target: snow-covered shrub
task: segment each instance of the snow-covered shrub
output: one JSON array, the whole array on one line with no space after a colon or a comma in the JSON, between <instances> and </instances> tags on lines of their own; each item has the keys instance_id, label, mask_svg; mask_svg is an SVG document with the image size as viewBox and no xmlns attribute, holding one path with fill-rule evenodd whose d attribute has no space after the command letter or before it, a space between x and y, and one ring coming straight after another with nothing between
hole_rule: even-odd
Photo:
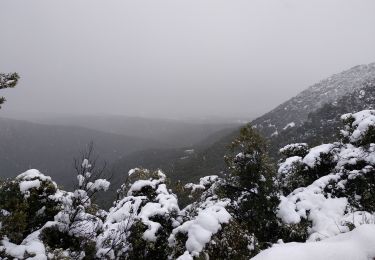
<instances>
[{"instance_id":1,"label":"snow-covered shrub","mask_svg":"<svg viewBox=\"0 0 375 260\"><path fill-rule=\"evenodd\" d=\"M168 237L172 230L178 223L176 219L179 213L179 209L176 196L166 187L166 177L164 173L160 171L151 171L144 169L134 169L129 172L129 178L124 184L118 192L118 198L114 205L109 211L108 215L104 224L104 232L99 236L98 243L98 257L112 259L122 258L127 259L147 259L151 258L162 259L166 259L171 251L168 245Z\"/></svg>"},{"instance_id":2,"label":"snow-covered shrub","mask_svg":"<svg viewBox=\"0 0 375 260\"><path fill-rule=\"evenodd\" d=\"M367 223L369 219L374 219L375 207L375 144L371 143L371 128L367 127L372 121L374 111L362 111L358 113L343 116L345 127L343 140L339 143L327 144L312 148L309 153L301 161L311 168L323 162L322 155L326 155L324 164L329 166L320 169L320 177L310 184L296 189L287 196L281 196L281 202L279 206L278 215L284 223L296 227L305 226L307 221L308 240L313 241L325 239L343 232L347 232L359 225ZM287 161L293 161L293 156L280 165L279 173L285 171L285 175L294 174L293 167L285 167ZM302 228L301 234L305 233Z\"/></svg>"},{"instance_id":3,"label":"snow-covered shrub","mask_svg":"<svg viewBox=\"0 0 375 260\"><path fill-rule=\"evenodd\" d=\"M30 170L13 179L2 183L0 190L1 219L2 225L1 224L2 239L0 245L0 257L3 259L29 259L32 257L39 259L58 259L84 259L82 258L93 259L96 253L95 239L102 226L100 218L89 213L91 206L91 201L87 194L82 190L77 190L74 192L68 192L58 189L57 185L49 177L42 174L36 170Z\"/></svg>"},{"instance_id":4,"label":"snow-covered shrub","mask_svg":"<svg viewBox=\"0 0 375 260\"><path fill-rule=\"evenodd\" d=\"M56 225L49 226L42 229L39 236L42 241L49 252L49 256L52 256L56 259L60 259L64 257L62 256L73 258L79 258L94 259L96 252L96 245L94 241L90 240L70 234L70 233L60 229L58 224L54 224Z\"/></svg>"},{"instance_id":5,"label":"snow-covered shrub","mask_svg":"<svg viewBox=\"0 0 375 260\"><path fill-rule=\"evenodd\" d=\"M346 127L340 132L343 137L345 142L348 142L354 145L362 146L367 145L371 143L375 143L375 110L364 110L357 113L353 113L346 114L341 117Z\"/></svg>"},{"instance_id":6,"label":"snow-covered shrub","mask_svg":"<svg viewBox=\"0 0 375 260\"><path fill-rule=\"evenodd\" d=\"M340 181L330 183L329 187L326 188L326 192L331 192L335 197L346 196L352 208L356 210L361 210L375 212L375 166L375 144L370 144L370 146L359 147L355 147L347 143L343 148L340 154L340 160L337 166L338 170L337 170L340 175Z\"/></svg>"},{"instance_id":7,"label":"snow-covered shrub","mask_svg":"<svg viewBox=\"0 0 375 260\"><path fill-rule=\"evenodd\" d=\"M200 178L199 184L189 183L185 185L186 190L187 189L190 189L192 193L195 193L199 191L203 192L212 187L213 184L219 180L219 177L216 175L210 175L212 176L207 176Z\"/></svg>"},{"instance_id":8,"label":"snow-covered shrub","mask_svg":"<svg viewBox=\"0 0 375 260\"><path fill-rule=\"evenodd\" d=\"M180 225L173 229L172 233L169 238L170 247L174 250L169 257L181 259L205 258L216 259L248 259L250 250L256 245L256 241L252 235L248 234L246 228L238 223L229 213L227 209L231 201L217 194L224 180L215 175L201 178L199 184L187 183L184 188L190 190L193 202L180 211L178 221Z\"/></svg>"},{"instance_id":9,"label":"snow-covered shrub","mask_svg":"<svg viewBox=\"0 0 375 260\"><path fill-rule=\"evenodd\" d=\"M300 144L296 144L288 145L280 150L283 153L293 155L286 158L280 162L277 177L278 183L281 190L282 194L288 194L299 187L304 187L309 185L319 178L325 175L333 170L337 162L340 144L338 142L333 144L324 144L311 148L303 157L284 151L289 151L294 149L294 147L300 147ZM302 155L304 153L298 153Z\"/></svg>"},{"instance_id":10,"label":"snow-covered shrub","mask_svg":"<svg viewBox=\"0 0 375 260\"><path fill-rule=\"evenodd\" d=\"M68 192L61 190L51 197L61 204L61 210L54 216L54 223L41 230L41 238L48 247L48 252L57 258L62 251L70 257L80 259L84 257L93 258L96 254L96 239L98 234L102 232L103 224L103 211L99 210L97 206L91 202L98 192L108 190L110 184L107 180L103 178L105 167L99 168L96 164L96 160L92 160L93 145L91 144L86 151L82 153L80 160L76 160L75 167L77 175L77 189L72 192Z\"/></svg>"},{"instance_id":11,"label":"snow-covered shrub","mask_svg":"<svg viewBox=\"0 0 375 260\"><path fill-rule=\"evenodd\" d=\"M177 259L193 258L204 259L249 259L251 252L257 245L256 238L247 232L246 226L242 225L235 220L228 211L230 204L230 200L216 194L219 192L224 180L216 176L207 176L200 179L199 184L187 184L187 186L195 196L199 195L194 202L184 208L180 213L181 218L177 219L181 222L181 225L175 228L169 238L170 245L173 249L172 258L181 257Z\"/></svg>"},{"instance_id":12,"label":"snow-covered shrub","mask_svg":"<svg viewBox=\"0 0 375 260\"><path fill-rule=\"evenodd\" d=\"M222 225L222 229L214 235L212 237L210 242L206 245L205 252L209 255L210 259L230 259L247 260L253 255L257 253L259 247L257 239L254 235L248 233L246 226L237 222L233 217L230 222L227 224Z\"/></svg>"},{"instance_id":13,"label":"snow-covered shrub","mask_svg":"<svg viewBox=\"0 0 375 260\"><path fill-rule=\"evenodd\" d=\"M47 254L46 249L44 245L40 239L40 230L36 230L30 234L23 240L21 244L16 244L11 242L6 238L1 241L0 250L0 259L34 259L47 260ZM51 223L47 222L42 228L46 227ZM62 259L64 258L59 258Z\"/></svg>"},{"instance_id":14,"label":"snow-covered shrub","mask_svg":"<svg viewBox=\"0 0 375 260\"><path fill-rule=\"evenodd\" d=\"M336 165L337 159L337 154L339 150L340 143L334 143L332 144L324 144L311 148L308 154L303 158L303 162L308 166L308 172L306 178L308 178L309 185L315 180L323 176L328 172L332 171Z\"/></svg>"},{"instance_id":15,"label":"snow-covered shrub","mask_svg":"<svg viewBox=\"0 0 375 260\"><path fill-rule=\"evenodd\" d=\"M0 188L0 233L1 237L6 236L12 243L19 243L29 234L40 228L48 221L52 220L59 210L61 205L51 197L57 192L57 185L48 177L36 170L29 170L17 176L14 180L7 180L1 183Z\"/></svg>"},{"instance_id":16,"label":"snow-covered shrub","mask_svg":"<svg viewBox=\"0 0 375 260\"><path fill-rule=\"evenodd\" d=\"M179 221L168 239L170 247L173 248L171 257L180 259L204 256L213 257L213 255L227 249L216 247L213 240L215 235L223 232L223 227L230 223L231 219L231 216L225 208L229 204L229 200L221 200L214 196L206 198L203 202L197 202L188 206L181 211ZM221 237L217 237L217 241L219 241Z\"/></svg>"},{"instance_id":17,"label":"snow-covered shrub","mask_svg":"<svg viewBox=\"0 0 375 260\"><path fill-rule=\"evenodd\" d=\"M287 158L279 164L279 167L277 175L278 184L282 194L288 194L294 190L299 187L308 185L310 181L310 178L308 178L308 169L307 165L303 162L303 158L298 156L294 156Z\"/></svg>"},{"instance_id":18,"label":"snow-covered shrub","mask_svg":"<svg viewBox=\"0 0 375 260\"><path fill-rule=\"evenodd\" d=\"M308 144L304 143L294 143L296 144L291 144L287 145L281 149L280 149L279 153L285 157L292 157L296 156L303 157L307 155L309 151L309 147Z\"/></svg>"},{"instance_id":19,"label":"snow-covered shrub","mask_svg":"<svg viewBox=\"0 0 375 260\"><path fill-rule=\"evenodd\" d=\"M211 175L200 178L199 183L189 183L185 184L182 188L178 186L175 188L177 193L179 196L179 205L184 207L188 205L195 204L203 201L208 197L212 196L216 192L215 190L218 184L222 182L222 178L216 175Z\"/></svg>"}]
</instances>

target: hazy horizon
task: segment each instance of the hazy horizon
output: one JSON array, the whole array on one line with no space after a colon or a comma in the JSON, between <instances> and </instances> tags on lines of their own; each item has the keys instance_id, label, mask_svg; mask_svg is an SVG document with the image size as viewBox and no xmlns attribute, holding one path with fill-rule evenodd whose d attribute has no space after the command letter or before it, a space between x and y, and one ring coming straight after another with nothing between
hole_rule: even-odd
<instances>
[{"instance_id":1,"label":"hazy horizon","mask_svg":"<svg viewBox=\"0 0 375 260\"><path fill-rule=\"evenodd\" d=\"M0 112L0 116L36 114L41 115L120 115L150 118L203 118L207 117L252 119L268 111L297 94L309 86L331 75L361 64L367 64L375 61L375 15L375 1L328 0L304 1L298 0L246 1L198 0L118 1L104 2L95 0L85 1L11 1L5 0L0 11L0 29L2 37L0 52L0 72L18 72L22 78L16 88L2 91L7 100Z\"/></svg>"}]
</instances>

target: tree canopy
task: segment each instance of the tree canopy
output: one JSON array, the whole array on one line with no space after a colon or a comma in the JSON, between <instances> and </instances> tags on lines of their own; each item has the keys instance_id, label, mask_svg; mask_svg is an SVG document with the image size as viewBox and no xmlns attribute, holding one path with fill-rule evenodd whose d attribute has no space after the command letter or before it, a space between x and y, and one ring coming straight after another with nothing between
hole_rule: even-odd
<instances>
[{"instance_id":1,"label":"tree canopy","mask_svg":"<svg viewBox=\"0 0 375 260\"><path fill-rule=\"evenodd\" d=\"M0 73L0 89L13 88L17 85L19 79L19 75L16 73ZM4 97L0 96L0 107L1 109L1 105L7 100Z\"/></svg>"}]
</instances>

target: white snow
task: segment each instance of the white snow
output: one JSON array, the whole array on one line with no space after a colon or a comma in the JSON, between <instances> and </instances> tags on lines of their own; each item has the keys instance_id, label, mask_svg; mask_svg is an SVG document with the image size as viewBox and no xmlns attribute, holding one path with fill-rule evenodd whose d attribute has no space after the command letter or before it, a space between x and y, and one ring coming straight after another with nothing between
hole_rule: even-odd
<instances>
[{"instance_id":1,"label":"white snow","mask_svg":"<svg viewBox=\"0 0 375 260\"><path fill-rule=\"evenodd\" d=\"M195 150L193 149L189 149L184 151L185 154L190 154L188 155L194 154Z\"/></svg>"},{"instance_id":2,"label":"white snow","mask_svg":"<svg viewBox=\"0 0 375 260\"><path fill-rule=\"evenodd\" d=\"M287 130L287 129L295 127L296 124L293 122L291 122L287 124L283 129L283 130Z\"/></svg>"},{"instance_id":3,"label":"white snow","mask_svg":"<svg viewBox=\"0 0 375 260\"><path fill-rule=\"evenodd\" d=\"M271 137L278 136L279 134L277 130L271 134Z\"/></svg>"},{"instance_id":4,"label":"white snow","mask_svg":"<svg viewBox=\"0 0 375 260\"><path fill-rule=\"evenodd\" d=\"M130 169L128 172L128 176L130 176L134 174L135 172L139 171L139 168L133 168L135 169Z\"/></svg>"},{"instance_id":5,"label":"white snow","mask_svg":"<svg viewBox=\"0 0 375 260\"><path fill-rule=\"evenodd\" d=\"M221 225L224 224L229 223L231 216L225 208L228 205L229 201L217 201L208 199L202 207L199 212L197 216L192 220L184 222L181 226L178 227L173 230L171 235L168 240L172 247L175 242L175 237L178 232L187 233L188 237L185 245L187 250L191 256L198 256L205 246L211 239L211 237L221 229ZM189 259L187 253L185 253L182 259Z\"/></svg>"},{"instance_id":6,"label":"white snow","mask_svg":"<svg viewBox=\"0 0 375 260\"><path fill-rule=\"evenodd\" d=\"M357 227L362 224L375 222L375 214L363 211L358 211L357 207L349 204L347 196L335 197L329 192L329 187L335 186L345 191L347 180L354 179L361 175L372 171L375 163L375 145L371 144L367 146L358 147L352 144L335 143L333 144L325 144L312 148L302 161L310 167L314 167L320 163L321 155L329 153L333 155L333 162L336 164L332 172L322 172L321 175L325 175L315 181L309 186L296 189L292 193L285 197L281 196L277 215L284 223L291 224L297 224L303 219L309 220L311 224L308 241L312 241L323 240L332 237L341 233L349 231L348 223L352 224ZM341 117L345 120L354 119L350 129L354 132L362 125L361 133L367 129L375 120L375 111L370 111L366 110L355 114L346 114ZM280 164L279 173L286 175L293 170L293 165L300 162L300 157L290 157ZM349 165L355 165L359 162L366 162L362 169L354 170L344 170Z\"/></svg>"},{"instance_id":7,"label":"white snow","mask_svg":"<svg viewBox=\"0 0 375 260\"><path fill-rule=\"evenodd\" d=\"M191 260L195 259L193 257L189 252L190 251L185 251L185 253L177 258L177 260Z\"/></svg>"},{"instance_id":8,"label":"white snow","mask_svg":"<svg viewBox=\"0 0 375 260\"><path fill-rule=\"evenodd\" d=\"M79 174L78 176L77 174L77 178L79 187L83 187L82 186L85 180L85 177L83 175Z\"/></svg>"},{"instance_id":9,"label":"white snow","mask_svg":"<svg viewBox=\"0 0 375 260\"><path fill-rule=\"evenodd\" d=\"M32 233L25 238L20 245L12 243L7 239L3 239L1 242L0 251L5 251L9 255L17 259L24 259L26 253L32 256L25 259L33 260L47 260L46 251L45 246L39 238L40 232L43 228L48 227L56 223L54 222L47 222L42 229L36 231Z\"/></svg>"},{"instance_id":10,"label":"white snow","mask_svg":"<svg viewBox=\"0 0 375 260\"><path fill-rule=\"evenodd\" d=\"M34 188L39 188L41 184L39 180L33 180L29 181L24 181L20 182L19 186L20 188L21 193L25 193L31 189Z\"/></svg>"},{"instance_id":11,"label":"white snow","mask_svg":"<svg viewBox=\"0 0 375 260\"><path fill-rule=\"evenodd\" d=\"M375 258L375 225L363 225L350 232L338 235L332 238L317 242L276 244L271 248L262 252L251 260L323 260L370 260Z\"/></svg>"},{"instance_id":12,"label":"white snow","mask_svg":"<svg viewBox=\"0 0 375 260\"><path fill-rule=\"evenodd\" d=\"M302 217L311 221L312 221L312 227L310 231L310 236L308 240L313 241L333 236L338 234L344 231L348 231L348 227L344 223L343 219L348 202L346 197L338 198L331 198L324 195L322 191L331 180L339 180L340 176L338 175L327 175L317 180L308 187L296 189L293 193L286 197L281 196L281 201L277 215L284 223L293 224L299 223Z\"/></svg>"},{"instance_id":13,"label":"white snow","mask_svg":"<svg viewBox=\"0 0 375 260\"><path fill-rule=\"evenodd\" d=\"M35 169L31 169L17 176L16 179L21 180L29 180L38 179L42 181L52 181L50 177L48 176L46 176L39 171Z\"/></svg>"},{"instance_id":14,"label":"white snow","mask_svg":"<svg viewBox=\"0 0 375 260\"><path fill-rule=\"evenodd\" d=\"M110 209L104 224L103 227L104 231L98 238L99 250L97 256L101 257L109 251L107 241L114 241L121 242L124 247L123 249L126 253L128 243L127 238L131 226L137 221L141 221L148 229L143 233L142 238L148 241L156 241L158 231L161 227L160 223L149 219L157 215L164 216L169 215L173 212L179 212L177 197L173 194L169 192L164 182L166 177L164 173L158 170L157 174L159 178L157 179L139 180L133 183L129 189L127 196L115 203L115 206ZM134 196L134 191L139 191L145 186L149 186L154 189L157 195L154 199L150 200L145 196ZM113 259L113 255L108 256Z\"/></svg>"},{"instance_id":15,"label":"white snow","mask_svg":"<svg viewBox=\"0 0 375 260\"><path fill-rule=\"evenodd\" d=\"M186 190L187 189L191 189L192 192L194 192L197 190L203 190L210 186L211 185L216 181L217 181L219 177L216 175L210 175L212 176L207 176L200 178L199 184L189 183L185 185Z\"/></svg>"},{"instance_id":16,"label":"white snow","mask_svg":"<svg viewBox=\"0 0 375 260\"><path fill-rule=\"evenodd\" d=\"M159 169L158 174L159 179L141 180L134 182L129 190L129 195L132 195L133 192L140 191L143 187L150 186L153 188L157 187L155 186L165 181L166 175L161 171Z\"/></svg>"},{"instance_id":17,"label":"white snow","mask_svg":"<svg viewBox=\"0 0 375 260\"><path fill-rule=\"evenodd\" d=\"M320 164L321 157L320 159L321 154L328 154L336 146L333 144L323 144L319 146L317 146L312 148L307 155L303 158L303 162L312 168Z\"/></svg>"},{"instance_id":18,"label":"white snow","mask_svg":"<svg viewBox=\"0 0 375 260\"><path fill-rule=\"evenodd\" d=\"M371 127L375 127L375 110L364 110L357 113L351 114L351 113L343 115L341 118L344 120L351 118L355 119L351 126L355 128L355 129L351 134L349 138L351 142L355 142L360 141L369 129Z\"/></svg>"},{"instance_id":19,"label":"white snow","mask_svg":"<svg viewBox=\"0 0 375 260\"><path fill-rule=\"evenodd\" d=\"M110 185L110 182L104 179L97 179L93 182L95 183L90 182L87 184L87 188L91 191L101 191L99 190L107 191Z\"/></svg>"},{"instance_id":20,"label":"white snow","mask_svg":"<svg viewBox=\"0 0 375 260\"><path fill-rule=\"evenodd\" d=\"M364 96L365 98L366 93L365 90L360 90L359 97L361 100Z\"/></svg>"},{"instance_id":21,"label":"white snow","mask_svg":"<svg viewBox=\"0 0 375 260\"><path fill-rule=\"evenodd\" d=\"M288 158L283 162L279 165L278 173L279 175L284 174L286 175L291 172L293 168L294 168L296 164L302 164L302 158L298 156L293 156Z\"/></svg>"},{"instance_id":22,"label":"white snow","mask_svg":"<svg viewBox=\"0 0 375 260\"><path fill-rule=\"evenodd\" d=\"M88 159L83 159L82 164L81 163L82 168L87 169L91 168L91 164L90 164Z\"/></svg>"},{"instance_id":23,"label":"white snow","mask_svg":"<svg viewBox=\"0 0 375 260\"><path fill-rule=\"evenodd\" d=\"M160 227L159 223L151 221L150 218L156 215L164 215L168 214L173 211L179 211L179 209L176 197L168 192L165 184L160 184L157 189L156 192L158 195L155 203L150 202L143 206L139 215L139 216L143 223L150 228L143 233L143 238L150 241L156 241L156 233Z\"/></svg>"},{"instance_id":24,"label":"white snow","mask_svg":"<svg viewBox=\"0 0 375 260\"><path fill-rule=\"evenodd\" d=\"M307 151L308 147L308 144L306 143L295 143L293 144L289 144L285 146L279 150L279 153L283 153L288 150L302 149L306 149Z\"/></svg>"},{"instance_id":25,"label":"white snow","mask_svg":"<svg viewBox=\"0 0 375 260\"><path fill-rule=\"evenodd\" d=\"M56 187L57 187L56 183L52 182L51 178L48 176L46 176L35 169L31 169L21 174L16 177L16 180L19 181L19 186L21 193L25 194L26 197L29 196L29 190L34 188L38 188L41 186L42 182L47 181L51 183Z\"/></svg>"}]
</instances>

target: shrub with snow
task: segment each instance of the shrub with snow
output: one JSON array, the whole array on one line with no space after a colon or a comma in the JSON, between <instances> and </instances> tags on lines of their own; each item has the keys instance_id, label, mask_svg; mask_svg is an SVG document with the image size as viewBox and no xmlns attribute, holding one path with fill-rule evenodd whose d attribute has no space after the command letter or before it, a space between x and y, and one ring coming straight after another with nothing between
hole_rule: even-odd
<instances>
[{"instance_id":1,"label":"shrub with snow","mask_svg":"<svg viewBox=\"0 0 375 260\"><path fill-rule=\"evenodd\" d=\"M307 155L309 151L309 147L308 144L304 143L297 143L293 144L290 144L280 149L279 153L285 157L291 157L296 156L303 157Z\"/></svg>"},{"instance_id":2,"label":"shrub with snow","mask_svg":"<svg viewBox=\"0 0 375 260\"><path fill-rule=\"evenodd\" d=\"M236 259L240 259L249 255L248 245L252 245L254 241L251 238L246 232L232 217L226 208L230 205L230 200L226 198L220 198L217 193L224 180L216 176L207 176L200 179L199 184L190 183L186 185L186 189L190 189L195 201L188 205L180 211L178 221L180 225L173 229L169 239L169 245L173 250L171 256L172 258L185 259L201 258L224 259L231 258Z\"/></svg>"},{"instance_id":3,"label":"shrub with snow","mask_svg":"<svg viewBox=\"0 0 375 260\"><path fill-rule=\"evenodd\" d=\"M351 143L355 145L366 145L371 143L375 143L375 110L364 110L357 113L352 113L346 114L341 117L345 124L345 128L341 131L342 137L343 135L345 141Z\"/></svg>"},{"instance_id":4,"label":"shrub with snow","mask_svg":"<svg viewBox=\"0 0 375 260\"><path fill-rule=\"evenodd\" d=\"M101 178L105 168L95 168L95 162L90 161L92 148L85 154L83 154L83 158L80 163L76 163L76 167L78 187L75 191L71 192L60 191L53 198L62 204L62 209L54 218L55 222L53 226L47 228L42 231L42 239L50 248L55 253L62 249L71 257L79 258L91 255L93 258L96 254L96 240L98 233L102 233L103 224L101 211L97 209L96 205L92 203L91 199L99 192L108 190L110 183L105 179Z\"/></svg>"},{"instance_id":5,"label":"shrub with snow","mask_svg":"<svg viewBox=\"0 0 375 260\"><path fill-rule=\"evenodd\" d=\"M190 256L191 258L206 254L210 256L211 250L207 250L206 245L208 245L211 240L213 235L219 232L224 224L228 224L230 222L231 216L225 208L229 202L229 201L218 200L214 198L210 198L193 210L195 214L186 214L183 210L182 214L189 218L189 220L185 221L180 225L173 229L171 234L168 240L171 247L174 248L173 256L178 256L183 253L184 257Z\"/></svg>"},{"instance_id":6,"label":"shrub with snow","mask_svg":"<svg viewBox=\"0 0 375 260\"><path fill-rule=\"evenodd\" d=\"M293 167L293 163L302 161L311 169L324 163L328 167L320 168L320 177L308 185L302 185L286 196L281 196L281 202L279 206L278 215L284 223L293 227L299 227L302 237L307 231L308 241L319 241L349 231L355 227L367 223L373 223L375 210L375 145L370 142L369 132L371 128L361 125L361 122L372 122L373 111L363 111L358 113L343 116L345 127L345 134L342 142L314 147L304 158L296 157L287 158L280 166L279 171L285 175L298 176ZM305 174L311 174L308 170Z\"/></svg>"},{"instance_id":7,"label":"shrub with snow","mask_svg":"<svg viewBox=\"0 0 375 260\"><path fill-rule=\"evenodd\" d=\"M36 170L29 170L17 176L14 180L7 180L1 183L0 188L0 234L2 238L7 237L8 240L15 243L19 243L29 234L40 228L48 221L52 220L60 208L60 204L51 197L57 193L57 185L48 177Z\"/></svg>"},{"instance_id":8,"label":"shrub with snow","mask_svg":"<svg viewBox=\"0 0 375 260\"><path fill-rule=\"evenodd\" d=\"M166 259L170 251L167 239L174 226L178 225L176 219L178 215L179 209L176 196L166 187L166 177L164 173L160 171L151 171L144 169L137 169L129 172L129 178L120 189L118 199L110 210L104 224L104 230L98 239L98 257L103 258L115 259L120 258L132 259L136 257L143 259L154 257L158 259Z\"/></svg>"},{"instance_id":9,"label":"shrub with snow","mask_svg":"<svg viewBox=\"0 0 375 260\"><path fill-rule=\"evenodd\" d=\"M277 178L282 194L288 194L299 187L304 187L309 185L317 179L325 175L333 170L337 162L340 144L338 142L333 144L323 144L312 148L308 150L305 150L306 145L296 144L288 145L280 150L280 153L292 155L279 163L279 167L277 175ZM293 153L295 147L303 147L304 152L299 152ZM303 157L295 154L304 155Z\"/></svg>"}]
</instances>

